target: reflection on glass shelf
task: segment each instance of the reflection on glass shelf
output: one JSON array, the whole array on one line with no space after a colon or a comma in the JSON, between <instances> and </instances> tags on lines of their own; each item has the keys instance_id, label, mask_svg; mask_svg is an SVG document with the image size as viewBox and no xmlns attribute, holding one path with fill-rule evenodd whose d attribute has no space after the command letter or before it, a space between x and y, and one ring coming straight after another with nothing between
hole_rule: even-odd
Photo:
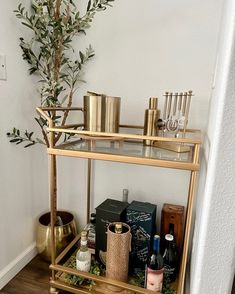
<instances>
[{"instance_id":1,"label":"reflection on glass shelf","mask_svg":"<svg viewBox=\"0 0 235 294\"><path fill-rule=\"evenodd\" d=\"M186 163L192 162L192 146L190 152L180 153L175 152L155 147L143 146L144 145L140 142L116 141L102 140L92 140L94 141L86 140L76 140L76 141L57 146L56 149L70 150L77 151L99 153L106 154L110 154L114 155L134 157L150 159L167 160L171 161L188 162Z\"/></svg>"}]
</instances>

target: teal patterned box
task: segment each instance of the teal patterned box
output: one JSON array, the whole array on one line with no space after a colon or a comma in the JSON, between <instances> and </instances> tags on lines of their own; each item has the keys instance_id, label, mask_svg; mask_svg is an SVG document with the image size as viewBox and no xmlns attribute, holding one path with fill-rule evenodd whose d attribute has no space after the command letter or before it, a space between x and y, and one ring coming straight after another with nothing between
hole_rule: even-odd
<instances>
[{"instance_id":1,"label":"teal patterned box","mask_svg":"<svg viewBox=\"0 0 235 294\"><path fill-rule=\"evenodd\" d=\"M157 206L150 203L145 202L133 201L128 207L126 211L126 223L131 227L132 239L132 250L130 256L130 271L135 273L141 270L144 270L149 250L151 249L151 247L153 236L156 232L156 214Z\"/></svg>"}]
</instances>

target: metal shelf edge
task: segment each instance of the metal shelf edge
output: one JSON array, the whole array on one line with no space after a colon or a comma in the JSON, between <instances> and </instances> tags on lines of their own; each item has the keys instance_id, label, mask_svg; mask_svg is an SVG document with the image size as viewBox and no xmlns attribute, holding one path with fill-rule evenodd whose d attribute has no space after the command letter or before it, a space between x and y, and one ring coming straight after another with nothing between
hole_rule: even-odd
<instances>
[{"instance_id":1,"label":"metal shelf edge","mask_svg":"<svg viewBox=\"0 0 235 294\"><path fill-rule=\"evenodd\" d=\"M119 287L126 290L132 291L136 293L145 294L152 294L152 291L147 289L138 287L127 283L111 279L106 277L100 276L95 275L90 273L84 272L79 271L74 269L58 265L50 265L50 269L62 272L69 274L83 277L88 279L93 280L96 282L114 286ZM161 294L157 292L156 292L154 293ZM75 285L74 288L76 289ZM55 283L55 281L52 282Z\"/></svg>"},{"instance_id":2,"label":"metal shelf edge","mask_svg":"<svg viewBox=\"0 0 235 294\"><path fill-rule=\"evenodd\" d=\"M99 153L79 151L70 150L66 150L54 148L48 148L47 151L49 155L53 155L73 157L83 158L117 162L128 163L133 164L137 164L149 166L153 166L166 168L181 169L181 170L198 171L199 169L199 164L183 162L169 161L165 160L151 159L146 158L134 157L118 155Z\"/></svg>"}]
</instances>

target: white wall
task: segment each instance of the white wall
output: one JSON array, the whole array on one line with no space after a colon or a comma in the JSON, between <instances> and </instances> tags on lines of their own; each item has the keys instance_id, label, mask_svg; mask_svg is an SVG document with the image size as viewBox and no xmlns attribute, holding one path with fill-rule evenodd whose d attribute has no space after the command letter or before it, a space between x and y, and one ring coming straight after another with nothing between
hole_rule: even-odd
<instances>
[{"instance_id":1,"label":"white wall","mask_svg":"<svg viewBox=\"0 0 235 294\"><path fill-rule=\"evenodd\" d=\"M82 48L91 43L96 53L94 60L87 66L85 77L86 82L77 93L77 104L81 105L83 96L87 89L122 97L121 116L121 123L143 124L144 114L150 96L158 96L161 100L159 104L163 104L163 95L166 90L178 91L192 89L196 94L193 99L191 113L191 126L205 130L207 123L207 117L215 59L218 31L223 1L188 1L181 0L176 2L168 1L148 1L144 4L140 1L132 0L126 1L120 0L113 3L113 7L97 15L87 35L75 41L75 47L79 49L82 42ZM147 200L159 204L159 212L164 202L186 204L188 173L150 168L106 162L95 162L94 207L107 197L114 197L121 198L121 190L127 187L130 191L130 199ZM71 195L77 194L71 179L68 184L65 178L63 184L63 192L70 198L59 202L69 208L71 200L74 206L76 201ZM80 180L80 186L84 180L83 173L86 167L84 165L79 169L77 160L69 160L76 162L73 167L70 163L66 169L73 169L73 177ZM83 185L78 192L78 198L77 202L81 203L81 197L86 193ZM79 220L85 214L79 211ZM83 1L79 7L85 6ZM63 168L63 176L67 170ZM65 162L65 158L59 161ZM166 181L165 175L169 176ZM76 176L78 169L80 173Z\"/></svg>"},{"instance_id":2,"label":"white wall","mask_svg":"<svg viewBox=\"0 0 235 294\"><path fill-rule=\"evenodd\" d=\"M87 81L79 90L75 104L81 105L83 96L87 89L122 97L121 123L142 124L149 96L158 96L162 98L164 91L194 90L196 95L192 104L190 126L205 130L215 58L218 30L223 0L207 1L186 0L172 1L167 0L153 1L119 0L114 2L112 8L96 16L92 27L88 33L75 41L75 47L80 49L80 42L83 48L91 43L96 53L94 60L88 65L85 77ZM34 241L33 227L35 216L47 207L47 169L46 156L41 148L26 150L10 145L3 135L0 144L5 156L1 157L1 180L4 184L1 193L1 223L0 229L6 236L4 241L0 243L0 271L30 245ZM147 200L159 204L159 212L164 202L186 205L188 173L115 163L95 162L94 194L95 198L94 207L107 197L121 198L121 190L127 187L130 191L130 199ZM1 38L0 51L7 53L8 81L0 82L2 102L0 124L1 132L4 134L13 124L25 128L33 123L32 115L38 102L32 80L27 74L27 65L22 61L17 39L21 34L22 30L12 13L17 1L9 0L0 3L0 34ZM59 207L75 212L82 226L85 222L84 218L85 180L86 165L84 160L60 158L58 162L59 172L58 192L59 196ZM7 230L8 222L15 227ZM80 1L79 7L84 6L84 1ZM4 109L10 106L11 110Z\"/></svg>"},{"instance_id":3,"label":"white wall","mask_svg":"<svg viewBox=\"0 0 235 294\"><path fill-rule=\"evenodd\" d=\"M234 193L235 189L235 151L234 147L235 141L234 133L235 121L234 117L235 105L235 87L234 83L235 75L235 3L231 0L227 0L223 15L223 20L221 26L217 68L215 75L215 83L211 101L209 121L207 132L207 140L205 146L205 152L203 173L206 178L206 185L202 184L201 196L198 200L192 259L191 292L193 294L203 293L212 294L227 294L231 293L235 267L234 261L235 239L234 229L235 225L235 217L234 213L235 209ZM204 182L204 178L200 179Z\"/></svg>"},{"instance_id":4,"label":"white wall","mask_svg":"<svg viewBox=\"0 0 235 294\"><path fill-rule=\"evenodd\" d=\"M155 95L161 97L166 90L178 91L191 89L195 91L196 96L193 102L192 122L195 127L205 128L208 108L208 100L210 96L210 86L214 67L217 36L222 4L223 0L215 1L190 1L182 0L175 2L162 0L158 1L151 0L146 2L131 0L127 1L121 0L113 3L113 8L96 16L95 20L87 35L83 40L85 44L92 44L96 52L96 56L93 62L88 68L86 78L88 82L81 90L92 89L98 91L122 96L122 122L127 123L143 123L143 111L147 106L149 97Z\"/></svg>"},{"instance_id":5,"label":"white wall","mask_svg":"<svg viewBox=\"0 0 235 294\"><path fill-rule=\"evenodd\" d=\"M0 287L22 266L31 258L35 252L35 238L34 234L35 228L35 219L47 205L48 201L47 194L47 159L46 155L41 148L28 149L24 149L18 145L17 147L9 143L5 133L10 130L15 126L23 129L35 129L33 116L35 107L38 103L34 82L27 72L27 64L22 60L19 45L19 37L25 33L13 14L13 10L16 6L16 1L0 1L0 52L7 55L7 81L0 81L0 97L1 101L0 116L0 131L1 135L0 146L0 234Z\"/></svg>"}]
</instances>

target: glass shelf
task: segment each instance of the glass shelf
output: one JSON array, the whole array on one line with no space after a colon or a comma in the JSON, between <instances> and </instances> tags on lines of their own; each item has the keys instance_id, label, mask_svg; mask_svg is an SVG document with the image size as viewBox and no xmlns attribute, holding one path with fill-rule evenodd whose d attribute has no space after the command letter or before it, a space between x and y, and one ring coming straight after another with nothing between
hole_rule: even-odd
<instances>
[{"instance_id":1,"label":"glass shelf","mask_svg":"<svg viewBox=\"0 0 235 294\"><path fill-rule=\"evenodd\" d=\"M128 141L123 142L117 141L118 142L112 141L114 142L106 141L98 141L92 142L85 140L77 140L77 141L64 145L58 146L59 149L62 148L66 150L70 150L108 154L127 156L142 158L147 158L154 159L175 161L188 162L192 162L192 152L179 153L159 148L155 147L145 146L141 143L133 142L126 142Z\"/></svg>"},{"instance_id":2,"label":"glass shelf","mask_svg":"<svg viewBox=\"0 0 235 294\"><path fill-rule=\"evenodd\" d=\"M193 164L193 159L194 147L189 145L191 151L179 153L156 147L146 146L143 145L142 141L128 141L104 139L105 140L88 140L80 139L71 142L56 146L56 147L48 149L48 153L57 155L77 157L96 159L139 164L172 168L176 168L190 170L198 170L198 164Z\"/></svg>"}]
</instances>

